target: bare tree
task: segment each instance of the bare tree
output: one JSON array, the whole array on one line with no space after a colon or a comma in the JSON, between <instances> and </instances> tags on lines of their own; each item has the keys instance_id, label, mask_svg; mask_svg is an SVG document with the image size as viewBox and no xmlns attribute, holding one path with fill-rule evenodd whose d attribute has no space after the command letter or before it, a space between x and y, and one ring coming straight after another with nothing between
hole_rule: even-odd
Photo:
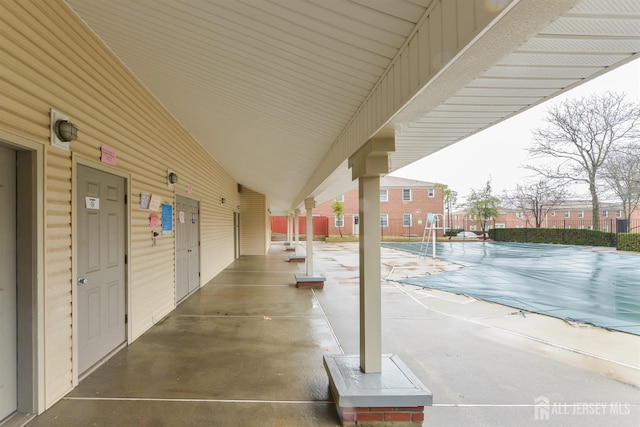
<instances>
[{"instance_id":1,"label":"bare tree","mask_svg":"<svg viewBox=\"0 0 640 427\"><path fill-rule=\"evenodd\" d=\"M554 185L547 179L542 179L538 181L522 185L517 185L514 191L505 193L504 200L505 205L522 213L524 221L529 225L536 228L540 228L549 211L557 207L567 200L570 194L566 186L560 186Z\"/></svg>"},{"instance_id":2,"label":"bare tree","mask_svg":"<svg viewBox=\"0 0 640 427\"><path fill-rule=\"evenodd\" d=\"M622 201L624 217L628 220L636 209L640 203L640 144L634 144L626 148L615 152L611 154L603 165L602 178L612 193Z\"/></svg>"},{"instance_id":3,"label":"bare tree","mask_svg":"<svg viewBox=\"0 0 640 427\"><path fill-rule=\"evenodd\" d=\"M533 157L557 159L556 165L535 166L531 164L527 167L550 179L557 180L560 184L574 182L587 184L591 195L593 215L593 229L598 230L600 219L600 206L597 187L603 165L611 153L637 137L640 118L640 102L626 102L624 93L607 92L586 97L566 100L550 108L547 113L548 128L534 130L535 144L527 149Z\"/></svg>"}]
</instances>

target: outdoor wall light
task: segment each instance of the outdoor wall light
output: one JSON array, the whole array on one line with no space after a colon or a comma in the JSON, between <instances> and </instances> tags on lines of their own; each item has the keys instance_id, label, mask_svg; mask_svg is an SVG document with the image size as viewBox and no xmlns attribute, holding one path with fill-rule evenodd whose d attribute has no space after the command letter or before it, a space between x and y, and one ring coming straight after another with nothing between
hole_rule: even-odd
<instances>
[{"instance_id":1,"label":"outdoor wall light","mask_svg":"<svg viewBox=\"0 0 640 427\"><path fill-rule=\"evenodd\" d=\"M223 205L225 204L226 200L224 197L221 197L220 200L220 204Z\"/></svg>"},{"instance_id":2,"label":"outdoor wall light","mask_svg":"<svg viewBox=\"0 0 640 427\"><path fill-rule=\"evenodd\" d=\"M73 141L77 139L77 126L65 115L52 108L50 110L49 136L50 144L54 147L69 151L70 145L70 141Z\"/></svg>"},{"instance_id":3,"label":"outdoor wall light","mask_svg":"<svg viewBox=\"0 0 640 427\"><path fill-rule=\"evenodd\" d=\"M177 183L178 183L178 175L171 170L169 169L167 169L167 184L169 188L173 188L173 185Z\"/></svg>"},{"instance_id":4,"label":"outdoor wall light","mask_svg":"<svg viewBox=\"0 0 640 427\"><path fill-rule=\"evenodd\" d=\"M77 139L77 126L67 120L57 120L55 123L54 128L56 135L61 141L65 142L69 142L73 141Z\"/></svg>"}]
</instances>

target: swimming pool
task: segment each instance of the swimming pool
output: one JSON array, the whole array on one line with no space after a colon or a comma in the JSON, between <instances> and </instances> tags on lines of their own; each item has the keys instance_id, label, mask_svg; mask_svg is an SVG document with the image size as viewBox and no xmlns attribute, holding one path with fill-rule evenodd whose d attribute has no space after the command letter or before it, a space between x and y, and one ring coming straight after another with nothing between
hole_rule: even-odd
<instances>
[{"instance_id":1,"label":"swimming pool","mask_svg":"<svg viewBox=\"0 0 640 427\"><path fill-rule=\"evenodd\" d=\"M465 267L458 270L431 275L402 279L401 282L465 295L559 318L640 335L640 255L575 246L494 242L448 242L436 244L436 257L446 261L461 264ZM406 243L390 243L384 242L383 246L414 253L420 252L420 242Z\"/></svg>"}]
</instances>

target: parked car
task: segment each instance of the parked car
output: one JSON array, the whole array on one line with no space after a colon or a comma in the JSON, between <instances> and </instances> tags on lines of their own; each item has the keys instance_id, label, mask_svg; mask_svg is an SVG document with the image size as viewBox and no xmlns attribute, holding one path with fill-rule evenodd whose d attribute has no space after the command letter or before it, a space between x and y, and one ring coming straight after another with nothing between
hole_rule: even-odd
<instances>
[{"instance_id":1,"label":"parked car","mask_svg":"<svg viewBox=\"0 0 640 427\"><path fill-rule=\"evenodd\" d=\"M468 231L462 231L457 234L457 237L462 238L478 238L478 234L477 236L474 232Z\"/></svg>"}]
</instances>

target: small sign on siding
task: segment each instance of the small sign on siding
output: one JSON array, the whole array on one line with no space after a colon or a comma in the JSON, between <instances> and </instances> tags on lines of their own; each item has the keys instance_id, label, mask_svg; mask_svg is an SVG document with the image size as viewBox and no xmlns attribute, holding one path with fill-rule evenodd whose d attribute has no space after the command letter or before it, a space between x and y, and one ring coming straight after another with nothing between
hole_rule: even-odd
<instances>
[{"instance_id":1,"label":"small sign on siding","mask_svg":"<svg viewBox=\"0 0 640 427\"><path fill-rule=\"evenodd\" d=\"M112 166L116 166L117 162L117 153L116 149L105 144L101 144L101 163Z\"/></svg>"},{"instance_id":2,"label":"small sign on siding","mask_svg":"<svg viewBox=\"0 0 640 427\"><path fill-rule=\"evenodd\" d=\"M162 204L161 207L162 232L163 235L171 235L173 230L173 207L169 204Z\"/></svg>"},{"instance_id":3,"label":"small sign on siding","mask_svg":"<svg viewBox=\"0 0 640 427\"><path fill-rule=\"evenodd\" d=\"M85 197L85 207L88 209L95 210L99 210L99 207L100 199L95 197Z\"/></svg>"}]
</instances>

